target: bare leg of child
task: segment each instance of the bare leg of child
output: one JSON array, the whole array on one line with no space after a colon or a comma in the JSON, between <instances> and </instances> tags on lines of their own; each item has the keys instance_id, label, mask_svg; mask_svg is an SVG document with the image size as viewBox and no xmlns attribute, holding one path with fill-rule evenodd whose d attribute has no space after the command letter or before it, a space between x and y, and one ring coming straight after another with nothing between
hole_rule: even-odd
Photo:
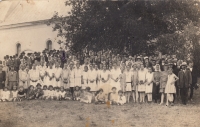
<instances>
[{"instance_id":1,"label":"bare leg of child","mask_svg":"<svg viewBox=\"0 0 200 127\"><path fill-rule=\"evenodd\" d=\"M161 101L160 105L162 105L164 100L164 93L161 93Z\"/></svg>"},{"instance_id":2,"label":"bare leg of child","mask_svg":"<svg viewBox=\"0 0 200 127\"><path fill-rule=\"evenodd\" d=\"M136 102L135 94L135 90L133 90L132 93L133 98L133 102Z\"/></svg>"},{"instance_id":3,"label":"bare leg of child","mask_svg":"<svg viewBox=\"0 0 200 127\"><path fill-rule=\"evenodd\" d=\"M167 93L166 106L168 106L169 102L169 94Z\"/></svg>"}]
</instances>

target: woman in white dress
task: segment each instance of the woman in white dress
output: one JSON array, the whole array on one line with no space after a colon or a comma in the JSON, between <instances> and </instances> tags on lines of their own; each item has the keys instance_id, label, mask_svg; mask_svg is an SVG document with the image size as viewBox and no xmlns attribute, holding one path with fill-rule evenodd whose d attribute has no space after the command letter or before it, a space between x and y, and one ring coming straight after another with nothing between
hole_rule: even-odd
<instances>
[{"instance_id":1,"label":"woman in white dress","mask_svg":"<svg viewBox=\"0 0 200 127\"><path fill-rule=\"evenodd\" d=\"M111 76L110 74L111 82L112 83L110 83L112 87L116 87L116 91L117 91L121 90L119 78L120 74L121 74L121 70L118 68L116 63L113 63L113 69L111 71Z\"/></svg>"},{"instance_id":2,"label":"woman in white dress","mask_svg":"<svg viewBox=\"0 0 200 127\"><path fill-rule=\"evenodd\" d=\"M179 79L172 71L172 67L171 69L170 67L169 72L167 83L165 88L165 92L167 95L166 106L168 106L169 102L170 102L173 107L173 94L176 93L175 82Z\"/></svg>"},{"instance_id":3,"label":"woman in white dress","mask_svg":"<svg viewBox=\"0 0 200 127\"><path fill-rule=\"evenodd\" d=\"M103 90L103 93L106 98L104 99L107 100L108 100L108 96L111 91L112 93L112 88L110 82L110 72L111 71L107 70L106 64L104 64L103 67L103 69L100 74L100 88L104 89Z\"/></svg>"},{"instance_id":4,"label":"woman in white dress","mask_svg":"<svg viewBox=\"0 0 200 127\"><path fill-rule=\"evenodd\" d=\"M53 87L54 83L54 76L53 75L54 71L52 62L49 62L49 65L47 69L46 70L47 74L47 78L46 82L47 84L45 85L49 86L52 85Z\"/></svg>"},{"instance_id":5,"label":"woman in white dress","mask_svg":"<svg viewBox=\"0 0 200 127\"><path fill-rule=\"evenodd\" d=\"M145 91L146 77L146 72L144 68L144 66L141 62L140 69L138 72L138 90L140 98L140 102L144 102L145 95Z\"/></svg>"},{"instance_id":6,"label":"woman in white dress","mask_svg":"<svg viewBox=\"0 0 200 127\"><path fill-rule=\"evenodd\" d=\"M60 63L58 62L55 63L54 76L55 80L54 81L54 86L56 87L60 87L62 82L61 82L62 68L60 68Z\"/></svg>"},{"instance_id":7,"label":"woman in white dress","mask_svg":"<svg viewBox=\"0 0 200 127\"><path fill-rule=\"evenodd\" d=\"M46 72L47 66L46 68L45 63L43 60L41 63L41 66L39 67L40 79L44 84L44 85L48 85L45 83L47 83L47 79Z\"/></svg>"},{"instance_id":8,"label":"woman in white dress","mask_svg":"<svg viewBox=\"0 0 200 127\"><path fill-rule=\"evenodd\" d=\"M132 91L132 84L133 78L133 74L131 70L131 65L128 65L126 68L125 75L126 73L126 90L125 94L127 103L129 103L129 99Z\"/></svg>"},{"instance_id":9,"label":"woman in white dress","mask_svg":"<svg viewBox=\"0 0 200 127\"><path fill-rule=\"evenodd\" d=\"M152 101L152 97L153 83L153 75L152 68L150 67L148 67L148 72L146 74L146 88L145 92L147 95L148 102L151 102Z\"/></svg>"},{"instance_id":10,"label":"woman in white dress","mask_svg":"<svg viewBox=\"0 0 200 127\"><path fill-rule=\"evenodd\" d=\"M68 79L69 83L68 81L70 89L72 95L72 99L74 99L74 95L73 97L74 93L75 81L75 77L74 64L72 61L69 66L69 72L68 70L69 74L69 81Z\"/></svg>"},{"instance_id":11,"label":"woman in white dress","mask_svg":"<svg viewBox=\"0 0 200 127\"><path fill-rule=\"evenodd\" d=\"M66 63L65 62L64 67L62 71L62 84L61 84L64 88L65 89L69 88L69 77L68 64Z\"/></svg>"},{"instance_id":12,"label":"woman in white dress","mask_svg":"<svg viewBox=\"0 0 200 127\"><path fill-rule=\"evenodd\" d=\"M100 88L103 88L105 93L107 92L107 93L111 92L111 88L112 90L110 83L110 71L108 71L105 64L103 66L103 70L101 71L100 78Z\"/></svg>"},{"instance_id":13,"label":"woman in white dress","mask_svg":"<svg viewBox=\"0 0 200 127\"><path fill-rule=\"evenodd\" d=\"M87 86L88 88L88 66L84 66L84 69L82 73L82 81L81 79L82 85L82 89L84 89L85 90Z\"/></svg>"},{"instance_id":14,"label":"woman in white dress","mask_svg":"<svg viewBox=\"0 0 200 127\"><path fill-rule=\"evenodd\" d=\"M80 62L78 61L76 62L75 75L75 86L79 86L77 87L81 88L81 83L82 71L80 67Z\"/></svg>"},{"instance_id":15,"label":"woman in white dress","mask_svg":"<svg viewBox=\"0 0 200 127\"><path fill-rule=\"evenodd\" d=\"M88 72L88 85L90 88L90 90L94 96L95 92L96 94L97 88L97 83L96 85L97 77L97 73L93 68L93 66L94 65L90 64L90 70Z\"/></svg>"}]
</instances>

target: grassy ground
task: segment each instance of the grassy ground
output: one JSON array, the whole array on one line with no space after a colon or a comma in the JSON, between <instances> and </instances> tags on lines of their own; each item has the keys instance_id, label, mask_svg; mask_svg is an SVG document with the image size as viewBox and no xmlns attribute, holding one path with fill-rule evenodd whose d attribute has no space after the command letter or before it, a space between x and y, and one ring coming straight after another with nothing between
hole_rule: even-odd
<instances>
[{"instance_id":1,"label":"grassy ground","mask_svg":"<svg viewBox=\"0 0 200 127\"><path fill-rule=\"evenodd\" d=\"M71 101L61 101L63 102L55 101L44 101L36 100L32 101L16 102L8 102L0 103L0 127L200 127L200 122L199 118L200 114L200 89L195 90L193 102L189 102L186 106L182 105L176 102L174 107L167 107L164 105L160 106L160 105L154 103L150 104L140 104L132 103L121 106L111 106L104 104L101 105L87 104Z\"/></svg>"}]
</instances>

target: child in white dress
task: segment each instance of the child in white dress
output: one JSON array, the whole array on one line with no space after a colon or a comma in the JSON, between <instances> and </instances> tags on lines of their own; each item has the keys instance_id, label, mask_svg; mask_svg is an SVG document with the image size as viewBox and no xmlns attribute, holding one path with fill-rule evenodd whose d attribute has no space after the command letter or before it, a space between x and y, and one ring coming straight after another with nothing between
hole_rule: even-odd
<instances>
[{"instance_id":1,"label":"child in white dress","mask_svg":"<svg viewBox=\"0 0 200 127\"><path fill-rule=\"evenodd\" d=\"M63 86L61 86L59 95L60 97L59 96L60 100L65 100L66 93Z\"/></svg>"},{"instance_id":2,"label":"child in white dress","mask_svg":"<svg viewBox=\"0 0 200 127\"><path fill-rule=\"evenodd\" d=\"M144 66L145 65L141 64L140 69L138 72L138 90L140 98L140 102L144 102L145 94L145 90L146 90L145 86L146 82L146 71L144 70Z\"/></svg>"},{"instance_id":3,"label":"child in white dress","mask_svg":"<svg viewBox=\"0 0 200 127\"><path fill-rule=\"evenodd\" d=\"M172 71L172 67L171 69L170 67L169 72L167 83L165 88L165 92L167 95L166 105L167 107L170 101L172 106L173 106L173 94L176 93L175 82L179 79Z\"/></svg>"},{"instance_id":4,"label":"child in white dress","mask_svg":"<svg viewBox=\"0 0 200 127\"><path fill-rule=\"evenodd\" d=\"M117 104L120 105L124 105L126 102L126 98L123 94L122 90L120 90L118 91L118 95Z\"/></svg>"},{"instance_id":5,"label":"child in white dress","mask_svg":"<svg viewBox=\"0 0 200 127\"><path fill-rule=\"evenodd\" d=\"M16 100L17 102L17 97L18 91L16 86L13 86L13 90L11 92L11 96L12 94L11 100L15 102Z\"/></svg>"},{"instance_id":6,"label":"child in white dress","mask_svg":"<svg viewBox=\"0 0 200 127\"><path fill-rule=\"evenodd\" d=\"M148 67L148 72L146 74L146 88L145 93L147 94L147 98L148 100L146 101L151 102L152 100L152 96L153 82L153 75L152 68L150 67Z\"/></svg>"},{"instance_id":7,"label":"child in white dress","mask_svg":"<svg viewBox=\"0 0 200 127\"><path fill-rule=\"evenodd\" d=\"M3 103L5 101L10 101L10 92L7 87L4 87L4 91L2 91L2 99Z\"/></svg>"},{"instance_id":8,"label":"child in white dress","mask_svg":"<svg viewBox=\"0 0 200 127\"><path fill-rule=\"evenodd\" d=\"M43 93L44 93L42 98L45 100L47 98L48 94L48 90L46 85L44 85L43 88Z\"/></svg>"},{"instance_id":9,"label":"child in white dress","mask_svg":"<svg viewBox=\"0 0 200 127\"><path fill-rule=\"evenodd\" d=\"M125 87L126 91L125 94L127 103L129 103L129 99L132 91L132 87L133 75L131 74L133 74L131 70L130 71L131 67L129 64L126 68L125 75L126 73L126 89Z\"/></svg>"},{"instance_id":10,"label":"child in white dress","mask_svg":"<svg viewBox=\"0 0 200 127\"><path fill-rule=\"evenodd\" d=\"M84 71L82 73L82 82L81 80L82 84L82 89L86 89L87 86L88 88L88 66L84 66Z\"/></svg>"}]
</instances>

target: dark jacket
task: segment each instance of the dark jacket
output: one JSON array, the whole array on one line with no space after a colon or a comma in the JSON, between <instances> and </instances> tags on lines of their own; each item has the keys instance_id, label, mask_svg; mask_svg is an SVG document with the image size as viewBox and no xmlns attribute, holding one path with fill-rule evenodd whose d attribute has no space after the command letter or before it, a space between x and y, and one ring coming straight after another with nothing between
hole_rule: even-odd
<instances>
[{"instance_id":1,"label":"dark jacket","mask_svg":"<svg viewBox=\"0 0 200 127\"><path fill-rule=\"evenodd\" d=\"M179 71L178 75L179 81L178 79L177 84L180 88L185 88L183 87L188 88L190 83L191 86L192 82L192 78L191 73L190 71L186 69L185 72L183 70Z\"/></svg>"},{"instance_id":2,"label":"dark jacket","mask_svg":"<svg viewBox=\"0 0 200 127\"><path fill-rule=\"evenodd\" d=\"M6 78L6 74L5 71L2 71L2 73L0 79L0 89L3 89L5 85ZM2 83L3 82L5 83Z\"/></svg>"},{"instance_id":3,"label":"dark jacket","mask_svg":"<svg viewBox=\"0 0 200 127\"><path fill-rule=\"evenodd\" d=\"M197 68L196 70L193 66L192 71L190 71L189 67L188 69L191 73L192 77L192 84L194 87L197 82L197 72L198 74L197 70Z\"/></svg>"}]
</instances>

